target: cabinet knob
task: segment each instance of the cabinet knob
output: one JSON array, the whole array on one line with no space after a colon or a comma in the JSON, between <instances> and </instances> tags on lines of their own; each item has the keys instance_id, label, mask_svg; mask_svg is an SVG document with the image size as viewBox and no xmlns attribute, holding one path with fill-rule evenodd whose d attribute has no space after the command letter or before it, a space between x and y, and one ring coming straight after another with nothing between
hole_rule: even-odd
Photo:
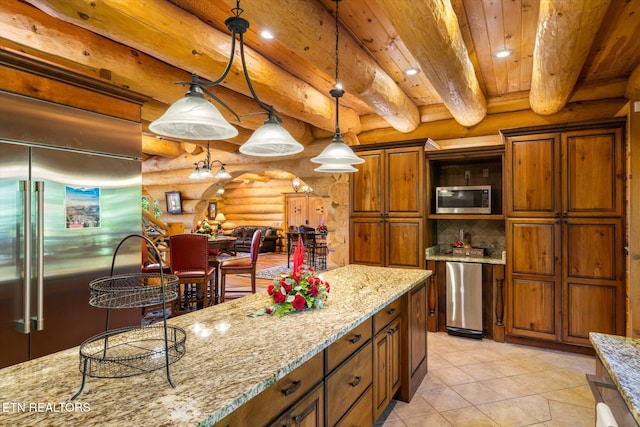
<instances>
[{"instance_id":1,"label":"cabinet knob","mask_svg":"<svg viewBox=\"0 0 640 427\"><path fill-rule=\"evenodd\" d=\"M395 308L392 308L390 309L386 312L390 315L394 314L396 310Z\"/></svg>"}]
</instances>

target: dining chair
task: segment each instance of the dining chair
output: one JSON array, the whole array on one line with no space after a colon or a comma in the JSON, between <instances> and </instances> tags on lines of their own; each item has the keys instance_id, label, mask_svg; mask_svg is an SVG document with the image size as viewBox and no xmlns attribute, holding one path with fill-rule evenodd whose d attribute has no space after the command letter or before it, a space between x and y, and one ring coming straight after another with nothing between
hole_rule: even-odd
<instances>
[{"instance_id":1,"label":"dining chair","mask_svg":"<svg viewBox=\"0 0 640 427\"><path fill-rule=\"evenodd\" d=\"M224 302L225 294L226 274L235 274L250 273L251 289L247 291L243 290L240 290L236 292L249 293L256 293L256 268L262 236L262 231L258 229L253 233L249 256L250 257L236 258L228 259L220 262L219 266L220 280L220 302Z\"/></svg>"},{"instance_id":2,"label":"dining chair","mask_svg":"<svg viewBox=\"0 0 640 427\"><path fill-rule=\"evenodd\" d=\"M210 301L211 283L215 270L209 265L208 246L208 237L203 234L177 234L170 237L170 265L172 274L178 277L179 285L179 297L173 304L173 314L179 314L208 306Z\"/></svg>"}]
</instances>

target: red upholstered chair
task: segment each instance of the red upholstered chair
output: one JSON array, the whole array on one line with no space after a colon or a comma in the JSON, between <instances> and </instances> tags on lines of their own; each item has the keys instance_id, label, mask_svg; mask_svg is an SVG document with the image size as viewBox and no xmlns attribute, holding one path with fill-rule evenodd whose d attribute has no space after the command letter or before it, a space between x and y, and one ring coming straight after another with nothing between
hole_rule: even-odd
<instances>
[{"instance_id":1,"label":"red upholstered chair","mask_svg":"<svg viewBox=\"0 0 640 427\"><path fill-rule=\"evenodd\" d=\"M173 303L173 313L178 314L205 307L209 305L210 283L213 278L215 270L209 265L208 248L208 236L201 234L177 234L170 237L170 261L171 271L179 280L179 298Z\"/></svg>"},{"instance_id":2,"label":"red upholstered chair","mask_svg":"<svg viewBox=\"0 0 640 427\"><path fill-rule=\"evenodd\" d=\"M225 286L226 274L234 274L249 273L251 281L251 291L240 291L238 292L256 293L256 284L255 279L256 267L261 241L262 237L262 233L260 229L258 229L253 233L249 257L241 258L237 258L221 261L219 265L219 270L221 275L220 286L220 302L224 302L225 292Z\"/></svg>"}]
</instances>

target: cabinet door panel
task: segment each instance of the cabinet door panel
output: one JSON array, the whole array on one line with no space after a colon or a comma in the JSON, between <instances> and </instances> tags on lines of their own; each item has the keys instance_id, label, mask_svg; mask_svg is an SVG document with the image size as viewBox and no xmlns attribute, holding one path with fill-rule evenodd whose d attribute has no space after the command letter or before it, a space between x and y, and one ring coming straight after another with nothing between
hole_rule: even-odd
<instances>
[{"instance_id":1,"label":"cabinet door panel","mask_svg":"<svg viewBox=\"0 0 640 427\"><path fill-rule=\"evenodd\" d=\"M306 206L307 203L305 197L287 197L286 205L287 211L287 226L294 226L298 227L306 223L306 216L307 211Z\"/></svg>"},{"instance_id":2,"label":"cabinet door panel","mask_svg":"<svg viewBox=\"0 0 640 427\"><path fill-rule=\"evenodd\" d=\"M357 154L366 161L363 164L355 165L359 171L351 175L351 215L372 216L380 217L384 210L383 202L384 203L382 190L383 178L383 151L375 151L371 152L362 152Z\"/></svg>"},{"instance_id":3,"label":"cabinet door panel","mask_svg":"<svg viewBox=\"0 0 640 427\"><path fill-rule=\"evenodd\" d=\"M575 283L569 282L567 286L565 309L563 339L568 342L589 345L589 332L596 332L614 335L618 334L616 314L617 291L616 287Z\"/></svg>"},{"instance_id":4,"label":"cabinet door panel","mask_svg":"<svg viewBox=\"0 0 640 427\"><path fill-rule=\"evenodd\" d=\"M351 263L379 266L384 266L384 224L380 219L362 218L352 218L350 241Z\"/></svg>"},{"instance_id":5,"label":"cabinet door panel","mask_svg":"<svg viewBox=\"0 0 640 427\"><path fill-rule=\"evenodd\" d=\"M421 216L423 211L423 184L424 157L421 147L409 147L411 148L393 149L387 150L386 185L387 190L386 205L386 211L389 217L394 217Z\"/></svg>"},{"instance_id":6,"label":"cabinet door panel","mask_svg":"<svg viewBox=\"0 0 640 427\"><path fill-rule=\"evenodd\" d=\"M507 198L509 216L545 216L552 215L559 210L559 176L558 172L559 156L559 138L557 134L546 134L544 135L523 136L509 138L507 142L508 192Z\"/></svg>"},{"instance_id":7,"label":"cabinet door panel","mask_svg":"<svg viewBox=\"0 0 640 427\"><path fill-rule=\"evenodd\" d=\"M552 276L557 275L557 264L559 260L558 250L560 242L559 227L554 220L508 220L508 252L511 258L512 273L517 274L538 274Z\"/></svg>"},{"instance_id":8,"label":"cabinet door panel","mask_svg":"<svg viewBox=\"0 0 640 427\"><path fill-rule=\"evenodd\" d=\"M606 129L569 132L563 135L563 148L566 165L563 169L563 178L565 197L563 211L570 216L621 216L622 208L624 177L623 153L620 129Z\"/></svg>"},{"instance_id":9,"label":"cabinet door panel","mask_svg":"<svg viewBox=\"0 0 640 427\"><path fill-rule=\"evenodd\" d=\"M579 223L573 222L566 224L563 232L565 236L567 248L564 252L567 258L566 265L566 274L572 278L588 278L595 279L616 280L619 273L616 268L617 258L624 254L620 254L621 243L619 237L621 231L619 221L614 220L610 223Z\"/></svg>"},{"instance_id":10,"label":"cabinet door panel","mask_svg":"<svg viewBox=\"0 0 640 427\"><path fill-rule=\"evenodd\" d=\"M373 404L373 418L377 419L390 402L390 384L388 380L390 367L389 360L391 349L391 336L384 331L376 335L373 348Z\"/></svg>"},{"instance_id":11,"label":"cabinet door panel","mask_svg":"<svg viewBox=\"0 0 640 427\"><path fill-rule=\"evenodd\" d=\"M557 339L559 331L557 313L559 309L557 296L559 292L556 281L544 281L512 279L510 292L511 296L510 321L508 325L509 332L517 335L549 339Z\"/></svg>"},{"instance_id":12,"label":"cabinet door panel","mask_svg":"<svg viewBox=\"0 0 640 427\"><path fill-rule=\"evenodd\" d=\"M387 223L387 242L386 246L387 260L387 266L405 268L411 267L416 268L424 268L424 261L422 220L396 220L390 219Z\"/></svg>"}]
</instances>

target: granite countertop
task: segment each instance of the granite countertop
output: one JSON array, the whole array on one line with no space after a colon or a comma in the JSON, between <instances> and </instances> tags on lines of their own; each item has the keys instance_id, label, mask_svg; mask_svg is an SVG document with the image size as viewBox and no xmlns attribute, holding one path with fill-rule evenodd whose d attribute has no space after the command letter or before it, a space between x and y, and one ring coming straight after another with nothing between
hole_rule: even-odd
<instances>
[{"instance_id":1,"label":"granite countertop","mask_svg":"<svg viewBox=\"0 0 640 427\"><path fill-rule=\"evenodd\" d=\"M426 249L426 260L443 261L463 262L493 264L506 264L506 253L503 248L485 248L486 255L482 257L452 255L450 246L446 251L440 244Z\"/></svg>"},{"instance_id":2,"label":"granite countertop","mask_svg":"<svg viewBox=\"0 0 640 427\"><path fill-rule=\"evenodd\" d=\"M263 292L170 319L168 323L182 328L187 332L186 355L170 367L171 378L177 387L170 387L164 369L133 377L111 379L87 378L83 393L74 402L69 400L80 387L82 376L79 370L79 347L70 349L0 370L0 399L2 403L0 425L88 426L97 425L147 425L162 426L211 425L317 354L386 305L429 277L431 272L427 270L387 268L349 265L320 275L332 285L325 308L287 315L280 319L271 316L251 317L246 315L268 304L268 295Z\"/></svg>"},{"instance_id":3,"label":"granite countertop","mask_svg":"<svg viewBox=\"0 0 640 427\"><path fill-rule=\"evenodd\" d=\"M605 368L615 383L635 420L640 424L640 339L620 336L597 333L590 333L590 340L593 345Z\"/></svg>"}]
</instances>

